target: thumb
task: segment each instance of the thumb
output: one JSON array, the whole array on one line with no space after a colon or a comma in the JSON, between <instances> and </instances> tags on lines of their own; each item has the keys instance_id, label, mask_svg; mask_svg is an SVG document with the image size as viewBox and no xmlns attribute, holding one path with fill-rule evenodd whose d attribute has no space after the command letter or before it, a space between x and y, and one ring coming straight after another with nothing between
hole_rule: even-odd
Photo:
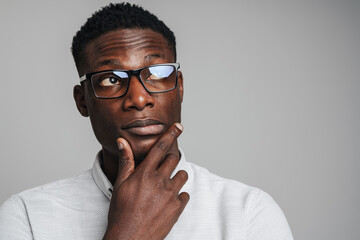
<instances>
[{"instance_id":1,"label":"thumb","mask_svg":"<svg viewBox=\"0 0 360 240\"><path fill-rule=\"evenodd\" d=\"M135 164L132 150L128 142L123 138L119 138L117 139L117 143L119 150L119 159L118 172L116 180L114 185L114 189L117 188L131 175L135 168Z\"/></svg>"}]
</instances>

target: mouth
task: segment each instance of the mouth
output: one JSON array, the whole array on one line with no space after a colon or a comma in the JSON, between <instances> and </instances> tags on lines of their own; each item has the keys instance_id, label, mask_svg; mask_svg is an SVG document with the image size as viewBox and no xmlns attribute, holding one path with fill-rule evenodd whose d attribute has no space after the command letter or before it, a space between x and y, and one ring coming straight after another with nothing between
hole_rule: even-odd
<instances>
[{"instance_id":1,"label":"mouth","mask_svg":"<svg viewBox=\"0 0 360 240\"><path fill-rule=\"evenodd\" d=\"M144 136L157 135L161 134L164 130L165 127L164 124L159 121L152 119L139 119L141 120L136 120L131 122L123 127L124 130L135 135Z\"/></svg>"}]
</instances>

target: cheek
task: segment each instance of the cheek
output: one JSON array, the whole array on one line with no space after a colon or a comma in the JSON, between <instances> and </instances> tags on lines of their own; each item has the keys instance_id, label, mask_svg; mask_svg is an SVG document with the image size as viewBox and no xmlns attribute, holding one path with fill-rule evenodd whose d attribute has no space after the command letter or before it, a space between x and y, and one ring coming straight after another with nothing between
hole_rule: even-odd
<instances>
[{"instance_id":1,"label":"cheek","mask_svg":"<svg viewBox=\"0 0 360 240\"><path fill-rule=\"evenodd\" d=\"M180 122L181 108L181 101L180 96L177 91L168 96L164 96L164 100L163 98L162 101L159 101L158 104L161 105L161 110L158 110L162 112L164 118L166 118L169 125L170 125L176 122Z\"/></svg>"},{"instance_id":2,"label":"cheek","mask_svg":"<svg viewBox=\"0 0 360 240\"><path fill-rule=\"evenodd\" d=\"M119 100L117 99L97 99L94 95L92 91L90 86L87 86L86 91L86 101L89 115L92 122L96 121L101 125L102 122L105 122L118 111L119 106L120 108Z\"/></svg>"},{"instance_id":3,"label":"cheek","mask_svg":"<svg viewBox=\"0 0 360 240\"><path fill-rule=\"evenodd\" d=\"M104 100L94 99L89 106L89 115L94 134L99 142L103 145L113 145L115 136L111 136L117 132L117 124L118 126L117 119L118 121L117 115L119 104L111 102L113 100Z\"/></svg>"},{"instance_id":4,"label":"cheek","mask_svg":"<svg viewBox=\"0 0 360 240\"><path fill-rule=\"evenodd\" d=\"M96 102L92 105L92 109L90 113L90 119L99 126L103 128L107 128L117 124L117 121L119 116L118 112L119 112L118 108L120 107L119 104L113 103L108 103L104 101L110 101L108 100L105 100Z\"/></svg>"}]
</instances>

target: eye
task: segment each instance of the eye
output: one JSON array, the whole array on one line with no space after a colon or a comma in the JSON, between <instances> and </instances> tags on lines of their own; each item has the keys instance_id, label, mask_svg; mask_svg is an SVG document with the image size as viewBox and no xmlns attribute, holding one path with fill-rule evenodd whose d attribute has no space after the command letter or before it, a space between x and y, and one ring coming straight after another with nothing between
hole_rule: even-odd
<instances>
[{"instance_id":1,"label":"eye","mask_svg":"<svg viewBox=\"0 0 360 240\"><path fill-rule=\"evenodd\" d=\"M155 74L153 74L148 77L150 80L158 80L164 78L163 76Z\"/></svg>"},{"instance_id":2,"label":"eye","mask_svg":"<svg viewBox=\"0 0 360 240\"><path fill-rule=\"evenodd\" d=\"M164 78L162 77L160 77L156 75L151 75L147 76L145 80L146 82L150 82L160 80Z\"/></svg>"},{"instance_id":3,"label":"eye","mask_svg":"<svg viewBox=\"0 0 360 240\"><path fill-rule=\"evenodd\" d=\"M145 76L145 81L149 82L153 81L157 81L166 80L174 71L175 70L173 66L154 66L150 67L146 70L143 71L143 76Z\"/></svg>"},{"instance_id":4,"label":"eye","mask_svg":"<svg viewBox=\"0 0 360 240\"><path fill-rule=\"evenodd\" d=\"M100 83L100 86L105 86L103 87L110 86L119 85L121 84L119 80L115 77L108 77L103 79L102 79Z\"/></svg>"}]
</instances>

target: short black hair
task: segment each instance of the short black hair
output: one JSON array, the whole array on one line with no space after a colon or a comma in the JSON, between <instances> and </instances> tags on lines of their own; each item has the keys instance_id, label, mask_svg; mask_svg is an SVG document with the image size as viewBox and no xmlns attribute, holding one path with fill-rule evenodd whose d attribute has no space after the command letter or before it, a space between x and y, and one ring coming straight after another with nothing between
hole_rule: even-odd
<instances>
[{"instance_id":1,"label":"short black hair","mask_svg":"<svg viewBox=\"0 0 360 240\"><path fill-rule=\"evenodd\" d=\"M137 5L128 3L118 3L114 4L112 3L93 13L93 14L80 29L73 38L72 46L71 49L77 69L80 70L86 58L84 51L86 47L91 41L108 32L120 29L132 28L149 29L161 34L167 39L170 48L173 52L175 62L176 60L176 42L174 34L165 24L164 22L160 20L153 14Z\"/></svg>"}]
</instances>

